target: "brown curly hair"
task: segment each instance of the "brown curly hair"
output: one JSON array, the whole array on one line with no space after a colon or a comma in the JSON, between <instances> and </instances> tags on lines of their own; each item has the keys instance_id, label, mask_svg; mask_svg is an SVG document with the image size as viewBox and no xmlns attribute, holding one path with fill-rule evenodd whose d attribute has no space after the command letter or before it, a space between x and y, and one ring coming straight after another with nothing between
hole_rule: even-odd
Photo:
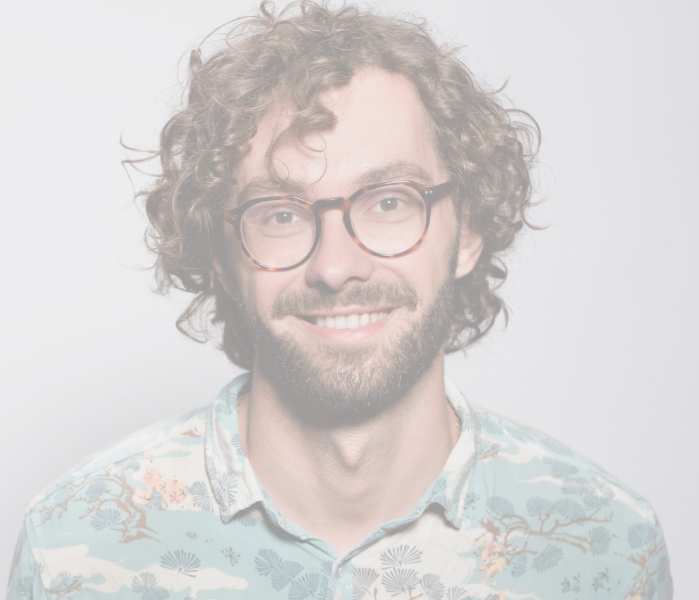
<instances>
[{"instance_id":1,"label":"brown curly hair","mask_svg":"<svg viewBox=\"0 0 699 600\"><path fill-rule=\"evenodd\" d=\"M300 0L276 13L272 2L263 1L256 16L236 20L221 45L204 61L199 48L190 54L187 104L168 121L160 135L160 150L149 157L124 161L132 166L158 156L161 167L154 185L141 193L150 223L145 239L156 256L157 282L162 293L176 287L196 295L177 323L178 329L190 337L204 342L210 325L223 324L222 348L233 363L250 370L255 349L240 306L223 288L214 273L212 259L226 255L222 213L233 194L233 170L246 154L260 118L281 102L294 106L296 117L275 143L332 128L336 117L318 100L324 90L345 85L360 68L377 67L406 77L415 87L429 114L442 163L458 186L453 196L460 216L467 215L469 226L483 237L483 251L472 273L457 281L457 304L445 350L449 353L467 347L488 332L501 312L507 318L507 308L496 292L506 277L506 269L499 256L512 245L517 233L527 221L525 213L530 204L532 189L530 171L541 140L538 125L526 112L502 106L498 92L485 92L456 54L458 49L439 47L430 36L425 21L381 15L349 4L333 10L328 3Z\"/></svg>"}]
</instances>

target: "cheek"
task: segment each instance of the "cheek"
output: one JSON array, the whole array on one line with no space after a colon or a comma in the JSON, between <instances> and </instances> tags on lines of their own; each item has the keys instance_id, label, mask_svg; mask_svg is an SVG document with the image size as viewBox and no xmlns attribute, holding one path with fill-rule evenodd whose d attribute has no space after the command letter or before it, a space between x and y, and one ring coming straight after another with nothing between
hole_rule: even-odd
<instances>
[{"instance_id":1,"label":"cheek","mask_svg":"<svg viewBox=\"0 0 699 600\"><path fill-rule=\"evenodd\" d=\"M449 273L456 248L456 219L451 206L447 204L447 211L441 205L438 210L433 209L431 221L425 240L415 253L415 258L420 260L420 264L414 267L423 270L425 284L432 290L438 290Z\"/></svg>"},{"instance_id":2,"label":"cheek","mask_svg":"<svg viewBox=\"0 0 699 600\"><path fill-rule=\"evenodd\" d=\"M420 249L411 255L396 259L396 264L391 266L394 275L408 283L416 291L420 303L423 307L432 304L448 273L450 251L441 252L437 247L426 247Z\"/></svg>"},{"instance_id":3,"label":"cheek","mask_svg":"<svg viewBox=\"0 0 699 600\"><path fill-rule=\"evenodd\" d=\"M267 271L257 268L253 263L242 265L238 270L240 292L248 303L264 318L269 319L271 312L271 308L276 298L285 291L292 288L295 281L299 278L298 274L290 272L275 272Z\"/></svg>"}]
</instances>

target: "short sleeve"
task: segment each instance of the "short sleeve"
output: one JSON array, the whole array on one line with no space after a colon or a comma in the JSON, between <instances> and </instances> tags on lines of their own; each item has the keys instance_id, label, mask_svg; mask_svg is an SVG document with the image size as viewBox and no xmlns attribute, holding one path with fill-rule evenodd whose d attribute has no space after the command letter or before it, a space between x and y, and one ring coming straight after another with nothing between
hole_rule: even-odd
<instances>
[{"instance_id":1,"label":"short sleeve","mask_svg":"<svg viewBox=\"0 0 699 600\"><path fill-rule=\"evenodd\" d=\"M27 530L26 520L19 535L10 571L7 600L43 600L47 598L42 582L39 567L32 553L32 549Z\"/></svg>"}]
</instances>

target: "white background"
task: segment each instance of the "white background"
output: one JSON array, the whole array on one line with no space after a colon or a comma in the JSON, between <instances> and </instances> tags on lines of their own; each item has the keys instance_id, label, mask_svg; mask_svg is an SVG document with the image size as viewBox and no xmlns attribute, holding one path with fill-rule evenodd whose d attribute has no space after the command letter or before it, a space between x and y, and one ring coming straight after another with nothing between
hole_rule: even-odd
<instances>
[{"instance_id":1,"label":"white background","mask_svg":"<svg viewBox=\"0 0 699 600\"><path fill-rule=\"evenodd\" d=\"M678 598L692 598L690 574L695 558L698 441L697 260L699 157L696 117L699 81L695 2L494 0L417 0L400 4L428 18L445 39L467 44L463 58L495 88L509 77L508 96L539 119L544 136L539 177L545 203L534 216L549 229L526 235L509 261L513 276L503 292L514 311L509 329L495 333L466 357L450 358L447 370L471 400L549 433L606 468L651 501L665 529ZM118 138L152 148L171 105L178 103L176 60L216 26L252 10L248 2L161 0L67 0L14 3L0 23L2 60L0 257L2 261L0 396L0 447L4 482L0 499L0 579L5 580L25 504L39 491L88 454L138 428L208 402L236 372L213 346L200 346L178 335L173 324L183 301L155 296L140 239L145 224L119 160L125 157Z\"/></svg>"}]
</instances>

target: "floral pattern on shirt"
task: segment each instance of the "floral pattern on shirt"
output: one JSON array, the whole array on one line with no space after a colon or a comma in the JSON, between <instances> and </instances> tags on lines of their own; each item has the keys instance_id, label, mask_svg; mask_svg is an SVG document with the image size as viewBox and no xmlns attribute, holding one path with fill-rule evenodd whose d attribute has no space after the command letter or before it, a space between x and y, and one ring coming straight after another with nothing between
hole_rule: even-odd
<instances>
[{"instance_id":1,"label":"floral pattern on shirt","mask_svg":"<svg viewBox=\"0 0 699 600\"><path fill-rule=\"evenodd\" d=\"M339 600L501 600L509 599L554 600L668 600L673 596L668 557L660 526L649 504L604 471L553 439L487 411L470 407L455 387L447 381L448 397L460 416L464 428L438 479L406 516L385 523L346 555L339 558L331 546L285 518L262 488L240 446L235 407L237 393L250 377L244 374L225 387L215 404L137 433L90 458L30 503L18 542L9 589L9 600L70 598L83 599L131 598L144 600L240 599Z\"/></svg>"}]
</instances>

